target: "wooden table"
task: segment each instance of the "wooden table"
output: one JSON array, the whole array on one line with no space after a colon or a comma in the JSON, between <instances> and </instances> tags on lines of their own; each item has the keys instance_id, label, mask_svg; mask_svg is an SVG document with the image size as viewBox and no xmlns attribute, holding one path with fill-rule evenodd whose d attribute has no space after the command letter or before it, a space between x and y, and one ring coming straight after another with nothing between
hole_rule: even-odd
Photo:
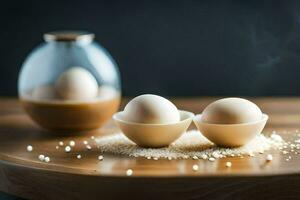
<instances>
[{"instance_id":1,"label":"wooden table","mask_svg":"<svg viewBox=\"0 0 300 200\"><path fill-rule=\"evenodd\" d=\"M105 154L103 162L96 159L99 153L95 147L89 151L82 145L76 145L72 153L65 153L62 147L58 150L55 148L59 141L67 142L73 140L79 144L84 140L91 141L90 137L114 133L119 130L110 122L102 129L78 134L70 133L63 136L43 130L36 125L24 114L17 100L13 99L1 99L0 104L0 191L30 199L153 199L157 198L170 199L269 199L273 198L280 199L300 199L300 156L294 155L288 163L285 159L288 155L283 155L279 152L271 152L275 159L269 164L265 163L265 154L254 157L236 158L226 158L211 162L203 160L149 160L142 158L132 158ZM271 117L264 132L268 134L273 130L282 133L283 137L292 140L295 135L296 130L300 129L300 98L260 98L252 100L260 106L262 110ZM181 109L188 110L199 114L203 109L214 98L175 98L173 102ZM37 159L39 154L49 155L52 160L48 163L42 162ZM33 152L27 152L25 147L30 143L34 148ZM128 168L133 169L133 176L126 176L126 172ZM229 159L233 164L232 168L226 168L225 164ZM200 167L198 172L193 171L192 166L197 163ZM83 155L82 159L75 159L78 152Z\"/></svg>"}]
</instances>

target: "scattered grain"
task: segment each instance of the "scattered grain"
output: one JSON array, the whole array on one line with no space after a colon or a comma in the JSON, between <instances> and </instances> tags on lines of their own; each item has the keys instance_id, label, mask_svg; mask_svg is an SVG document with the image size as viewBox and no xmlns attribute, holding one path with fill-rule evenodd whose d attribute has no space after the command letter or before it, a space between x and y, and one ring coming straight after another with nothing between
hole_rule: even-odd
<instances>
[{"instance_id":1,"label":"scattered grain","mask_svg":"<svg viewBox=\"0 0 300 200\"><path fill-rule=\"evenodd\" d=\"M266 161L269 162L273 160L273 156L270 154L268 154L266 158Z\"/></svg>"},{"instance_id":2,"label":"scattered grain","mask_svg":"<svg viewBox=\"0 0 300 200\"><path fill-rule=\"evenodd\" d=\"M75 145L75 141L71 140L69 143L71 147L74 147Z\"/></svg>"},{"instance_id":3,"label":"scattered grain","mask_svg":"<svg viewBox=\"0 0 300 200\"><path fill-rule=\"evenodd\" d=\"M198 160L198 157L197 156L193 156L192 159L197 160Z\"/></svg>"},{"instance_id":4,"label":"scattered grain","mask_svg":"<svg viewBox=\"0 0 300 200\"><path fill-rule=\"evenodd\" d=\"M40 161L44 161L45 157L45 156L41 154L41 155L38 156L38 157Z\"/></svg>"},{"instance_id":5,"label":"scattered grain","mask_svg":"<svg viewBox=\"0 0 300 200\"><path fill-rule=\"evenodd\" d=\"M34 151L33 150L33 146L29 145L27 147L27 151L30 152Z\"/></svg>"},{"instance_id":6,"label":"scattered grain","mask_svg":"<svg viewBox=\"0 0 300 200\"><path fill-rule=\"evenodd\" d=\"M233 165L232 164L231 162L226 162L226 165L225 166L229 168Z\"/></svg>"},{"instance_id":7,"label":"scattered grain","mask_svg":"<svg viewBox=\"0 0 300 200\"><path fill-rule=\"evenodd\" d=\"M131 169L127 169L126 174L127 176L131 176L133 174L133 170Z\"/></svg>"},{"instance_id":8,"label":"scattered grain","mask_svg":"<svg viewBox=\"0 0 300 200\"><path fill-rule=\"evenodd\" d=\"M98 158L99 161L102 161L104 159L103 155L99 155Z\"/></svg>"},{"instance_id":9,"label":"scattered grain","mask_svg":"<svg viewBox=\"0 0 300 200\"><path fill-rule=\"evenodd\" d=\"M215 158L211 157L208 159L208 160L212 162L215 161Z\"/></svg>"},{"instance_id":10,"label":"scattered grain","mask_svg":"<svg viewBox=\"0 0 300 200\"><path fill-rule=\"evenodd\" d=\"M50 162L50 157L45 157L44 160L46 162Z\"/></svg>"},{"instance_id":11,"label":"scattered grain","mask_svg":"<svg viewBox=\"0 0 300 200\"><path fill-rule=\"evenodd\" d=\"M192 167L193 171L198 171L199 170L199 166L196 164L195 163Z\"/></svg>"},{"instance_id":12,"label":"scattered grain","mask_svg":"<svg viewBox=\"0 0 300 200\"><path fill-rule=\"evenodd\" d=\"M71 147L70 146L66 146L65 148L65 152L69 153L71 151Z\"/></svg>"},{"instance_id":13,"label":"scattered grain","mask_svg":"<svg viewBox=\"0 0 300 200\"><path fill-rule=\"evenodd\" d=\"M113 135L103 136L95 139L97 146L100 146L99 150L101 153L108 152L106 153L120 154L135 157L150 157L155 160L159 158L185 159L193 159L197 158L206 159L210 158L217 159L230 156L233 157L244 157L244 155L254 156L257 153L263 153L268 150L273 149L277 149L283 146L285 142L280 136L274 133L269 137L262 134L257 135L254 139L247 144L241 147L233 148L226 148L218 147L214 145L203 136L199 131L191 130L184 134L177 140L173 144L168 147L160 148L143 148L138 146L125 137L123 134L119 133Z\"/></svg>"}]
</instances>

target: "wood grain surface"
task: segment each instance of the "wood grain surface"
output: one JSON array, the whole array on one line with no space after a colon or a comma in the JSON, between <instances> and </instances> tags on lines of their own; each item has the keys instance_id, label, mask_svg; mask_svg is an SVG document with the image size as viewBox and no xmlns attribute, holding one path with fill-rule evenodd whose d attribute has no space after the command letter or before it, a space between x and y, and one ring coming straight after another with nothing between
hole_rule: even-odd
<instances>
[{"instance_id":1,"label":"wood grain surface","mask_svg":"<svg viewBox=\"0 0 300 200\"><path fill-rule=\"evenodd\" d=\"M140 158L133 158L115 155L104 154L104 160L100 161L96 158L100 155L95 143L91 138L114 133L119 131L110 120L102 129L93 131L77 133L70 132L62 133L49 132L40 128L27 117L21 108L17 99L1 99L0 104L0 191L31 199L159 199L300 199L300 156L293 154L284 155L278 151L269 151L254 157L234 158L226 158L211 162L203 160L170 160L161 159L157 161ZM252 100L259 105L262 110L269 115L270 119L263 133L268 134L274 130L280 133L285 139L293 141L297 135L296 131L300 130L300 98L259 98ZM200 113L208 103L214 100L214 98L173 98L173 102L181 109L191 111L195 113ZM70 153L65 153L63 147L56 149L59 141L66 143L73 139L77 144ZM37 158L41 153L51 158L50 163L42 162ZM266 153L272 153L273 161L269 163L265 162ZM88 151L83 143L84 139L93 147ZM126 176L126 169L133 169L133 176ZM26 147L30 144L35 148L32 152L27 152ZM233 167L225 168L226 161L232 161ZM199 170L195 172L191 167L195 164L199 164ZM75 158L78 153L82 155L81 159ZM292 156L291 161L286 161L287 156ZM192 125L190 129L196 129Z\"/></svg>"}]
</instances>

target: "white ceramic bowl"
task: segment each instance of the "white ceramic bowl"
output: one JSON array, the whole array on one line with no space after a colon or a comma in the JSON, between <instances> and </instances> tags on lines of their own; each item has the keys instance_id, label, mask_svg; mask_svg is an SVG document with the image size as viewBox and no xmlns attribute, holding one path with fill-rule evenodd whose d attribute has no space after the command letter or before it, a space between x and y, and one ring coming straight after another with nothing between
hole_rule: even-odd
<instances>
[{"instance_id":1,"label":"white ceramic bowl","mask_svg":"<svg viewBox=\"0 0 300 200\"><path fill-rule=\"evenodd\" d=\"M244 145L254 138L258 134L262 131L268 119L268 115L264 114L263 115L261 120L249 123L235 124L215 124L205 123L201 121L201 114L195 116L193 120L199 131L208 139L215 144L219 146L228 147L236 147Z\"/></svg>"},{"instance_id":2,"label":"white ceramic bowl","mask_svg":"<svg viewBox=\"0 0 300 200\"><path fill-rule=\"evenodd\" d=\"M144 147L150 147L155 148L164 147L169 145L181 136L187 129L191 123L194 116L194 114L190 112L184 111L179 110L180 116L180 121L175 123L165 124L146 124L130 122L126 121L123 117L121 111L113 115L113 118L115 122L120 128L124 134L127 137L138 145Z\"/></svg>"}]
</instances>

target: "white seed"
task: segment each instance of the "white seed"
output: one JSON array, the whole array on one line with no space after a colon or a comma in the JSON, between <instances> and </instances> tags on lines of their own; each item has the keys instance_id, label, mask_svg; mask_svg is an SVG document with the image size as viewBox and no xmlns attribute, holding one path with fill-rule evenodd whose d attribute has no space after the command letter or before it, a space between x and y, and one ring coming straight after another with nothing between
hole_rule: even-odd
<instances>
[{"instance_id":1,"label":"white seed","mask_svg":"<svg viewBox=\"0 0 300 200\"><path fill-rule=\"evenodd\" d=\"M271 136L271 140L272 139L276 142L282 142L283 140L281 136L275 133L274 132Z\"/></svg>"},{"instance_id":2,"label":"white seed","mask_svg":"<svg viewBox=\"0 0 300 200\"><path fill-rule=\"evenodd\" d=\"M60 141L59 144L59 146L63 146L64 145L63 141Z\"/></svg>"},{"instance_id":3,"label":"white seed","mask_svg":"<svg viewBox=\"0 0 300 200\"><path fill-rule=\"evenodd\" d=\"M41 155L38 156L38 157L40 161L44 161L45 157L45 156L41 154Z\"/></svg>"},{"instance_id":4,"label":"white seed","mask_svg":"<svg viewBox=\"0 0 300 200\"><path fill-rule=\"evenodd\" d=\"M49 157L45 157L44 160L46 162L50 162L50 158Z\"/></svg>"},{"instance_id":5,"label":"white seed","mask_svg":"<svg viewBox=\"0 0 300 200\"><path fill-rule=\"evenodd\" d=\"M57 149L59 149L59 146L54 147Z\"/></svg>"},{"instance_id":6,"label":"white seed","mask_svg":"<svg viewBox=\"0 0 300 200\"><path fill-rule=\"evenodd\" d=\"M213 162L214 160L215 162L215 158L211 157L210 156L209 161Z\"/></svg>"},{"instance_id":7,"label":"white seed","mask_svg":"<svg viewBox=\"0 0 300 200\"><path fill-rule=\"evenodd\" d=\"M128 169L126 172L126 173L127 176L131 176L133 174L133 170L132 169Z\"/></svg>"},{"instance_id":8,"label":"white seed","mask_svg":"<svg viewBox=\"0 0 300 200\"><path fill-rule=\"evenodd\" d=\"M184 155L183 157L184 159L188 159L190 157L188 155Z\"/></svg>"},{"instance_id":9,"label":"white seed","mask_svg":"<svg viewBox=\"0 0 300 200\"><path fill-rule=\"evenodd\" d=\"M93 148L89 145L86 145L86 147L89 151L90 150Z\"/></svg>"},{"instance_id":10,"label":"white seed","mask_svg":"<svg viewBox=\"0 0 300 200\"><path fill-rule=\"evenodd\" d=\"M214 152L213 151L212 156L217 159L220 158L220 154L216 152Z\"/></svg>"},{"instance_id":11,"label":"white seed","mask_svg":"<svg viewBox=\"0 0 300 200\"><path fill-rule=\"evenodd\" d=\"M79 153L77 156L77 159L81 159L81 155Z\"/></svg>"},{"instance_id":12,"label":"white seed","mask_svg":"<svg viewBox=\"0 0 300 200\"><path fill-rule=\"evenodd\" d=\"M67 152L67 153L71 151L71 147L70 146L66 146L65 148L65 152Z\"/></svg>"},{"instance_id":13,"label":"white seed","mask_svg":"<svg viewBox=\"0 0 300 200\"><path fill-rule=\"evenodd\" d=\"M201 158L205 160L206 159L209 157L205 154L204 154L200 156L202 157Z\"/></svg>"},{"instance_id":14,"label":"white seed","mask_svg":"<svg viewBox=\"0 0 300 200\"><path fill-rule=\"evenodd\" d=\"M153 160L158 160L158 158L156 157L154 157Z\"/></svg>"},{"instance_id":15,"label":"white seed","mask_svg":"<svg viewBox=\"0 0 300 200\"><path fill-rule=\"evenodd\" d=\"M230 162L226 162L226 167L230 168L232 165L232 163Z\"/></svg>"},{"instance_id":16,"label":"white seed","mask_svg":"<svg viewBox=\"0 0 300 200\"><path fill-rule=\"evenodd\" d=\"M98 158L98 160L102 161L104 158L102 155L99 155Z\"/></svg>"},{"instance_id":17,"label":"white seed","mask_svg":"<svg viewBox=\"0 0 300 200\"><path fill-rule=\"evenodd\" d=\"M149 160L152 158L149 156L146 158Z\"/></svg>"},{"instance_id":18,"label":"white seed","mask_svg":"<svg viewBox=\"0 0 300 200\"><path fill-rule=\"evenodd\" d=\"M75 140L74 142L73 140L69 142L70 146L73 147L75 146Z\"/></svg>"},{"instance_id":19,"label":"white seed","mask_svg":"<svg viewBox=\"0 0 300 200\"><path fill-rule=\"evenodd\" d=\"M267 160L268 162L273 160L273 156L270 154L268 154L266 158L266 162Z\"/></svg>"},{"instance_id":20,"label":"white seed","mask_svg":"<svg viewBox=\"0 0 300 200\"><path fill-rule=\"evenodd\" d=\"M82 142L86 145L88 144L88 141L87 142L86 140Z\"/></svg>"},{"instance_id":21,"label":"white seed","mask_svg":"<svg viewBox=\"0 0 300 200\"><path fill-rule=\"evenodd\" d=\"M247 154L251 157L254 157L256 155L252 152L250 152Z\"/></svg>"},{"instance_id":22,"label":"white seed","mask_svg":"<svg viewBox=\"0 0 300 200\"><path fill-rule=\"evenodd\" d=\"M198 160L198 157L196 156L191 157L195 160Z\"/></svg>"},{"instance_id":23,"label":"white seed","mask_svg":"<svg viewBox=\"0 0 300 200\"><path fill-rule=\"evenodd\" d=\"M91 139L94 140L96 138L93 136L91 136Z\"/></svg>"},{"instance_id":24,"label":"white seed","mask_svg":"<svg viewBox=\"0 0 300 200\"><path fill-rule=\"evenodd\" d=\"M172 157L168 157L168 160L172 160Z\"/></svg>"},{"instance_id":25,"label":"white seed","mask_svg":"<svg viewBox=\"0 0 300 200\"><path fill-rule=\"evenodd\" d=\"M288 151L284 151L281 153L286 154L288 153Z\"/></svg>"},{"instance_id":26,"label":"white seed","mask_svg":"<svg viewBox=\"0 0 300 200\"><path fill-rule=\"evenodd\" d=\"M260 150L259 153L262 154L264 153L264 150Z\"/></svg>"},{"instance_id":27,"label":"white seed","mask_svg":"<svg viewBox=\"0 0 300 200\"><path fill-rule=\"evenodd\" d=\"M193 171L198 171L199 167L197 164L194 164L192 167Z\"/></svg>"},{"instance_id":28,"label":"white seed","mask_svg":"<svg viewBox=\"0 0 300 200\"><path fill-rule=\"evenodd\" d=\"M30 152L32 152L33 151L33 147L30 145L27 146L27 151Z\"/></svg>"}]
</instances>

